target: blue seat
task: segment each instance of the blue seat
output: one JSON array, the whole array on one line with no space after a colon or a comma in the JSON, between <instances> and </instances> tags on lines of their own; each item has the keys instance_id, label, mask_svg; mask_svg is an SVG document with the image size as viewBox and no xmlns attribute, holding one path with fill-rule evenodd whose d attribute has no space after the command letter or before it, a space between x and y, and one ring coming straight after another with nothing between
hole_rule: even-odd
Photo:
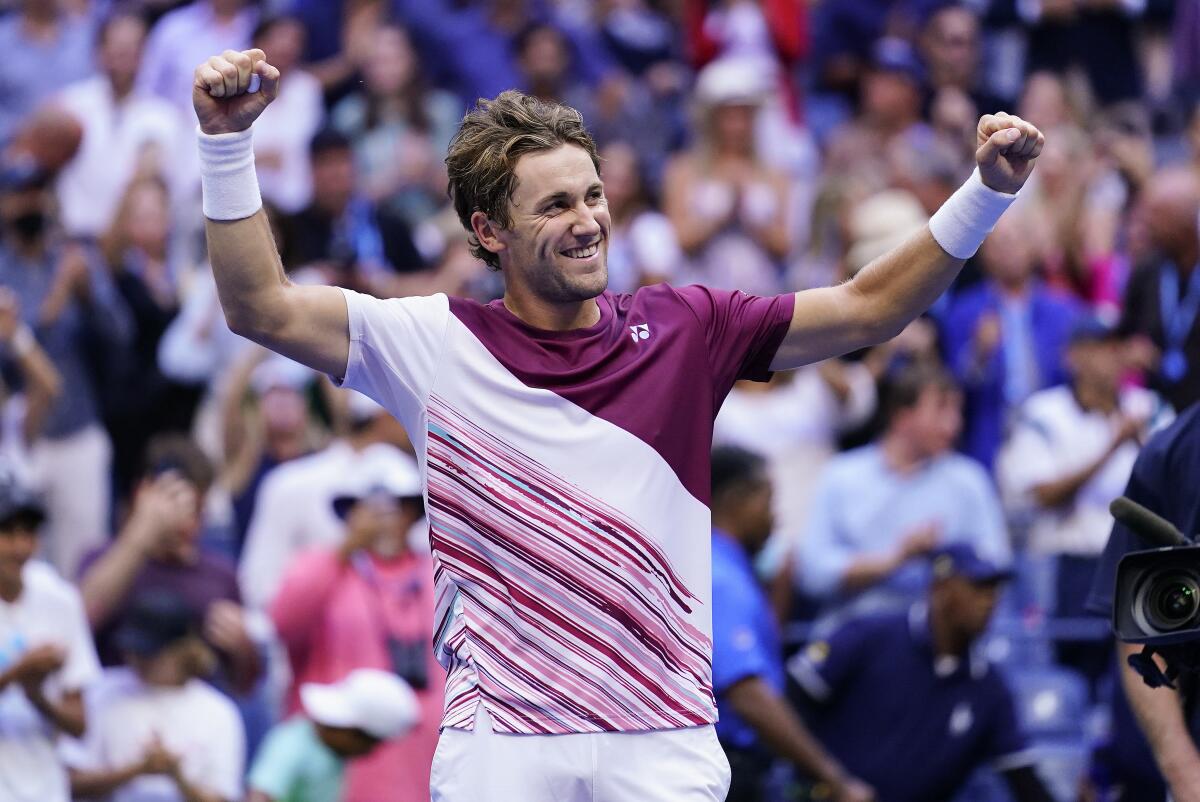
<instances>
[{"instance_id":1,"label":"blue seat","mask_svg":"<svg viewBox=\"0 0 1200 802\"><path fill-rule=\"evenodd\" d=\"M1024 733L1035 744L1040 741L1082 740L1085 736L1084 725L1087 718L1089 690L1087 680L1074 670L1053 666L1042 666L1034 668L1011 666L1004 674L1014 695L1019 722Z\"/></svg>"}]
</instances>

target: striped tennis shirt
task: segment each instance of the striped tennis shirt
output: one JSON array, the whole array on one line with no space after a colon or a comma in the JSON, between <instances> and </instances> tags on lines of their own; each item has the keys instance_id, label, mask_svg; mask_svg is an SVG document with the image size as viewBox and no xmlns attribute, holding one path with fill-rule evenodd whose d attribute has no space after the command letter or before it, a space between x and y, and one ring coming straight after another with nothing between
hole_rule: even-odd
<instances>
[{"instance_id":1,"label":"striped tennis shirt","mask_svg":"<svg viewBox=\"0 0 1200 802\"><path fill-rule=\"evenodd\" d=\"M792 295L769 298L707 288L658 285L629 294L605 293L597 298L601 319L589 328L550 332L528 326L497 301L486 304L441 295L381 300L347 290L351 350L344 384L376 399L405 425L418 456L425 487L437 599L435 652L448 673L443 727L472 729L476 706L484 704L498 733L547 734L668 729L713 723L709 463L713 421L723 399L738 378L763 379L792 318Z\"/></svg>"}]
</instances>

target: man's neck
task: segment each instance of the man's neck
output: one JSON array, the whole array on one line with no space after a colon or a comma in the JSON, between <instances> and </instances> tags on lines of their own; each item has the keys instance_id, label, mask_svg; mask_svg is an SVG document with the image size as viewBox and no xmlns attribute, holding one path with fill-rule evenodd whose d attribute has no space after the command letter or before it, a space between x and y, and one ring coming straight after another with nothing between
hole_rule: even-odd
<instances>
[{"instance_id":1,"label":"man's neck","mask_svg":"<svg viewBox=\"0 0 1200 802\"><path fill-rule=\"evenodd\" d=\"M894 472L904 474L914 470L927 462L929 458L912 445L903 435L895 432L887 432L880 442L880 448L883 455L885 464Z\"/></svg>"},{"instance_id":2,"label":"man's neck","mask_svg":"<svg viewBox=\"0 0 1200 802\"><path fill-rule=\"evenodd\" d=\"M1081 409L1087 412L1100 412L1104 414L1110 414L1116 411L1119 405L1117 393L1110 388L1106 388L1079 381L1072 383L1072 392Z\"/></svg>"},{"instance_id":3,"label":"man's neck","mask_svg":"<svg viewBox=\"0 0 1200 802\"><path fill-rule=\"evenodd\" d=\"M550 331L565 331L586 328L596 324L600 318L600 308L595 298L577 302L558 304L542 301L533 297L506 291L503 301L506 308L514 315L532 327Z\"/></svg>"},{"instance_id":4,"label":"man's neck","mask_svg":"<svg viewBox=\"0 0 1200 802\"><path fill-rule=\"evenodd\" d=\"M114 101L120 102L123 101L132 93L134 86L134 81L133 77L125 78L116 78L110 75L109 78L109 83Z\"/></svg>"},{"instance_id":5,"label":"man's neck","mask_svg":"<svg viewBox=\"0 0 1200 802\"><path fill-rule=\"evenodd\" d=\"M14 582L8 582L0 583L0 599L7 603L13 603L20 597L23 590L23 582L18 576Z\"/></svg>"},{"instance_id":6,"label":"man's neck","mask_svg":"<svg viewBox=\"0 0 1200 802\"><path fill-rule=\"evenodd\" d=\"M941 615L932 604L929 611L929 624L932 648L936 657L947 656L961 658L967 655L970 649L971 641L960 633L953 631L945 622L945 616Z\"/></svg>"},{"instance_id":7,"label":"man's neck","mask_svg":"<svg viewBox=\"0 0 1200 802\"><path fill-rule=\"evenodd\" d=\"M1005 283L998 282L997 286L1002 297L1008 301L1022 301L1028 297L1030 288L1030 283L1027 279L1020 281L1012 281Z\"/></svg>"}]
</instances>

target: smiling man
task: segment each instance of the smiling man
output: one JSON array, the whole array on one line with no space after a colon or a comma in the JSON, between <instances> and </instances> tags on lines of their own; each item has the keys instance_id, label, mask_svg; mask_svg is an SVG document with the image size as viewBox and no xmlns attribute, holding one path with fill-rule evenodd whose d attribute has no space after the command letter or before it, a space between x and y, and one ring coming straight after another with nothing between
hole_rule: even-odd
<instances>
[{"instance_id":1,"label":"smiling man","mask_svg":"<svg viewBox=\"0 0 1200 802\"><path fill-rule=\"evenodd\" d=\"M841 286L767 298L697 287L653 286L625 296L606 292L609 220L595 147L577 111L509 91L467 114L447 156L451 196L475 253L504 275L505 297L488 305L442 295L382 300L337 288L293 285L285 277L260 206L249 127L278 91L279 72L254 50L216 55L197 68L192 100L198 114L209 249L221 301L232 330L337 378L383 404L406 425L422 466L439 604L434 624L437 655L448 672L443 731L430 778L434 801L677 802L725 799L730 773L713 729L709 480L709 451L714 416L732 384L860 348L895 334L944 290L1025 181L1044 140L1034 126L1009 115L985 116L979 125L979 171L922 231ZM863 800L847 785L836 792L839 800Z\"/></svg>"}]
</instances>

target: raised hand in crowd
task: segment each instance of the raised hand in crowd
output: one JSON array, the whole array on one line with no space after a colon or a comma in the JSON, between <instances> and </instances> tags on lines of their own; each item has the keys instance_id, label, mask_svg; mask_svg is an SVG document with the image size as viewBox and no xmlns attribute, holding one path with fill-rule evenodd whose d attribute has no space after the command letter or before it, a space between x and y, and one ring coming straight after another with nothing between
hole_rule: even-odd
<instances>
[{"instance_id":1,"label":"raised hand in crowd","mask_svg":"<svg viewBox=\"0 0 1200 802\"><path fill-rule=\"evenodd\" d=\"M205 639L218 649L228 654L236 654L255 649L255 645L248 632L245 621L244 608L231 600L217 600L210 604L205 616L203 631Z\"/></svg>"},{"instance_id":2,"label":"raised hand in crowd","mask_svg":"<svg viewBox=\"0 0 1200 802\"><path fill-rule=\"evenodd\" d=\"M90 281L87 252L81 245L72 244L64 248L56 267L52 285L39 310L39 322L44 325L50 325L56 322L72 301L87 302L90 298Z\"/></svg>"}]
</instances>

